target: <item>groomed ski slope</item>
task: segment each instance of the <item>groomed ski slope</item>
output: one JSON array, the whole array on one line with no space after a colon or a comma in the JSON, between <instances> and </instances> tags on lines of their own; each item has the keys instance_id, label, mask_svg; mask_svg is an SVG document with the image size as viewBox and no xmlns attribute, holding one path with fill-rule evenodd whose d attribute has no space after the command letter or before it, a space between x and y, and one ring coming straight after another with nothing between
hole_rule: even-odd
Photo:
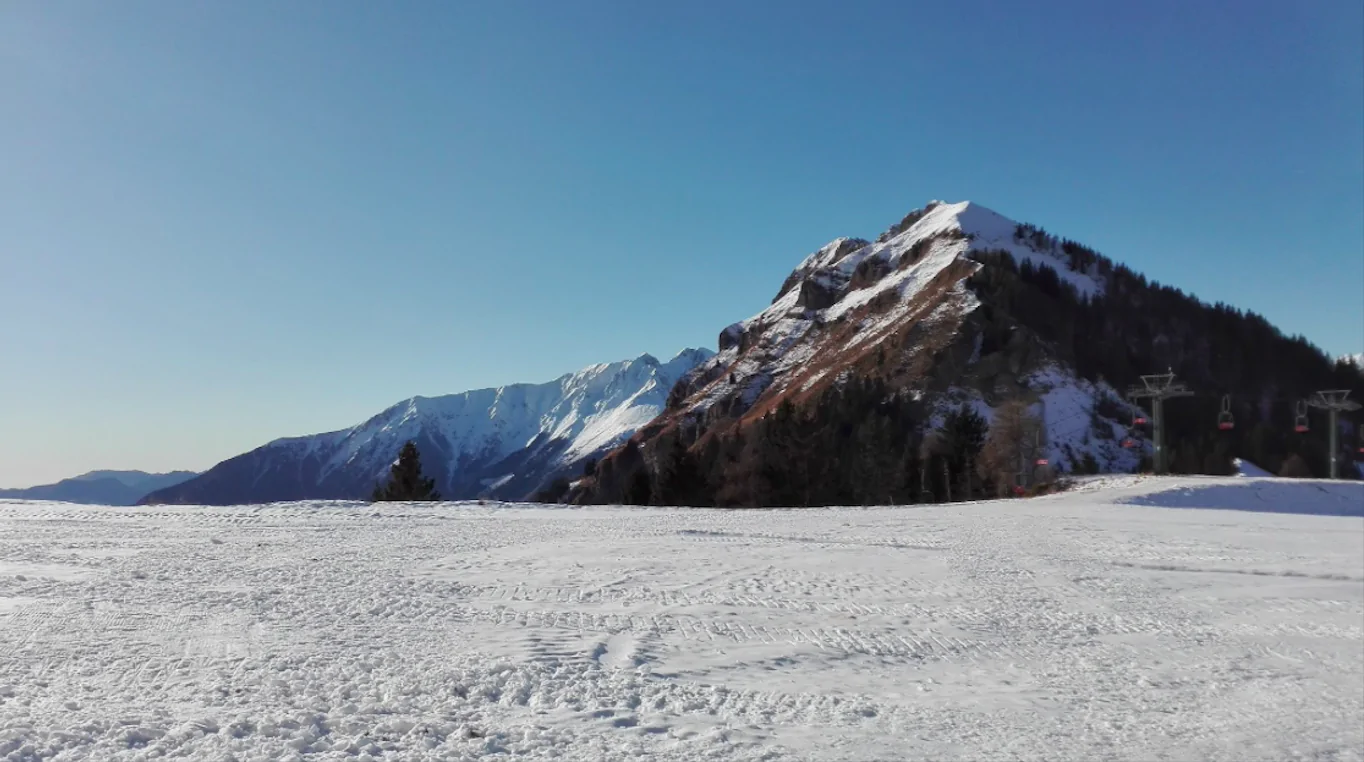
<instances>
[{"instance_id":1,"label":"groomed ski slope","mask_svg":"<svg viewBox=\"0 0 1364 762\"><path fill-rule=\"evenodd\" d=\"M622 759L900 759L1359 760L1364 749L1364 485L1240 479L1103 479L1051 498L927 507L738 511L530 508L316 503L234 508L107 508L0 501L0 760L251 760Z\"/></svg>"}]
</instances>

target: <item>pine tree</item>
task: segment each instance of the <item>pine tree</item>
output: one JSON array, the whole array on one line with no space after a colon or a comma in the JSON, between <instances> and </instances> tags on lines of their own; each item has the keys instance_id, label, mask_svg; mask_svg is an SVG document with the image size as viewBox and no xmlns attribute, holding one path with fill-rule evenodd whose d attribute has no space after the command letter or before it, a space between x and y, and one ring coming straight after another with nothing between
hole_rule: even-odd
<instances>
[{"instance_id":1,"label":"pine tree","mask_svg":"<svg viewBox=\"0 0 1364 762\"><path fill-rule=\"evenodd\" d=\"M918 457L920 494L919 501L924 502L941 502L941 496L939 490L935 488L936 477L933 466L936 461L944 455L944 445L942 436L939 431L934 430L927 433L920 442ZM944 489L950 489L950 485L944 485Z\"/></svg>"},{"instance_id":2,"label":"pine tree","mask_svg":"<svg viewBox=\"0 0 1364 762\"><path fill-rule=\"evenodd\" d=\"M894 503L894 493L900 478L898 453L893 446L893 436L889 420L882 415L873 415L860 423L854 430L850 452L852 494L857 503L864 505L882 505Z\"/></svg>"},{"instance_id":3,"label":"pine tree","mask_svg":"<svg viewBox=\"0 0 1364 762\"><path fill-rule=\"evenodd\" d=\"M942 454L945 458L949 473L947 486L950 490L950 474L956 474L961 481L960 498L968 500L973 498L971 472L974 463L981 451L988 431L988 425L984 418L969 407L963 406L951 412L945 417L941 437Z\"/></svg>"},{"instance_id":4,"label":"pine tree","mask_svg":"<svg viewBox=\"0 0 1364 762\"><path fill-rule=\"evenodd\" d=\"M706 501L701 498L707 484L696 457L688 450L680 431L674 434L669 445L660 456L660 464L656 487L655 502L665 505L684 506L696 506Z\"/></svg>"},{"instance_id":5,"label":"pine tree","mask_svg":"<svg viewBox=\"0 0 1364 762\"><path fill-rule=\"evenodd\" d=\"M631 476L624 496L626 504L640 506L649 505L652 501L652 494L653 490L647 467L640 465Z\"/></svg>"},{"instance_id":6,"label":"pine tree","mask_svg":"<svg viewBox=\"0 0 1364 762\"><path fill-rule=\"evenodd\" d=\"M1100 473L1100 466L1096 458L1092 452L1086 451L1077 465L1075 471L1077 474L1088 475L1095 475Z\"/></svg>"},{"instance_id":7,"label":"pine tree","mask_svg":"<svg viewBox=\"0 0 1364 762\"><path fill-rule=\"evenodd\" d=\"M392 501L440 501L440 495L435 489L435 480L423 478L420 461L420 454L414 442L408 440L401 449L397 461L391 466L389 479L386 485L377 486L371 496L371 502Z\"/></svg>"}]
</instances>

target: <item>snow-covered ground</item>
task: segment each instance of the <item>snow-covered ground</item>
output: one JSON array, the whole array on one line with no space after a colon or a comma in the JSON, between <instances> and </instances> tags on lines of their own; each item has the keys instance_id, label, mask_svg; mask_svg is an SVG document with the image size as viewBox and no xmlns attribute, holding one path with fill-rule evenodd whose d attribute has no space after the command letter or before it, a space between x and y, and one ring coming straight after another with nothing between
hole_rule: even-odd
<instances>
[{"instance_id":1,"label":"snow-covered ground","mask_svg":"<svg viewBox=\"0 0 1364 762\"><path fill-rule=\"evenodd\" d=\"M1233 458L1233 464L1237 475L1249 477L1267 477L1273 475L1255 464L1240 458Z\"/></svg>"},{"instance_id":2,"label":"snow-covered ground","mask_svg":"<svg viewBox=\"0 0 1364 762\"><path fill-rule=\"evenodd\" d=\"M1288 511L1329 514L1364 501L1364 485L1241 479L1096 479L1069 494L1036 500L903 508L718 511L318 504L233 508L104 508L0 501L0 760L234 759L457 759L504 753L520 759L1152 759L1251 760L1364 759L1364 518L1212 509L1280 503Z\"/></svg>"}]
</instances>

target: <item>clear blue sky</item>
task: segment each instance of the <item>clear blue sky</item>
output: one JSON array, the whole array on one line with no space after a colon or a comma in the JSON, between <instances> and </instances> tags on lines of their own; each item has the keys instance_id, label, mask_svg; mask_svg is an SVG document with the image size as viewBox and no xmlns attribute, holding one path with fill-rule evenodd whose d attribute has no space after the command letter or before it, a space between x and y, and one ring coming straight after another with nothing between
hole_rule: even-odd
<instances>
[{"instance_id":1,"label":"clear blue sky","mask_svg":"<svg viewBox=\"0 0 1364 762\"><path fill-rule=\"evenodd\" d=\"M1335 354L1364 350L1364 11L1357 0L1111 3L713 2L144 2L11 0L0 9L0 486L31 484L95 468L200 469L277 437L343 428L404 397L549 378L591 363L714 343L722 327L762 309L798 260L837 235L873 236L928 199L971 200L1086 243L1166 283L1257 311Z\"/></svg>"}]
</instances>

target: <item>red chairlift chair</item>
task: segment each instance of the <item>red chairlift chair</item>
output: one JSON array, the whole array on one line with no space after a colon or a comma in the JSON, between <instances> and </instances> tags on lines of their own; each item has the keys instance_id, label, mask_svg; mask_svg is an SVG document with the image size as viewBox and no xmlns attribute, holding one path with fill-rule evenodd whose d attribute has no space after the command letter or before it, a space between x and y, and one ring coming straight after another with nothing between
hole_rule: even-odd
<instances>
[{"instance_id":1,"label":"red chairlift chair","mask_svg":"<svg viewBox=\"0 0 1364 762\"><path fill-rule=\"evenodd\" d=\"M1294 430L1298 433L1305 433L1309 431L1309 427L1307 411L1308 407L1306 400L1299 400L1296 404L1296 410Z\"/></svg>"},{"instance_id":2,"label":"red chairlift chair","mask_svg":"<svg viewBox=\"0 0 1364 762\"><path fill-rule=\"evenodd\" d=\"M1219 430L1227 431L1234 429L1234 420L1231 411L1231 400L1229 395L1225 395L1222 399L1221 408L1218 418L1218 426Z\"/></svg>"}]
</instances>

